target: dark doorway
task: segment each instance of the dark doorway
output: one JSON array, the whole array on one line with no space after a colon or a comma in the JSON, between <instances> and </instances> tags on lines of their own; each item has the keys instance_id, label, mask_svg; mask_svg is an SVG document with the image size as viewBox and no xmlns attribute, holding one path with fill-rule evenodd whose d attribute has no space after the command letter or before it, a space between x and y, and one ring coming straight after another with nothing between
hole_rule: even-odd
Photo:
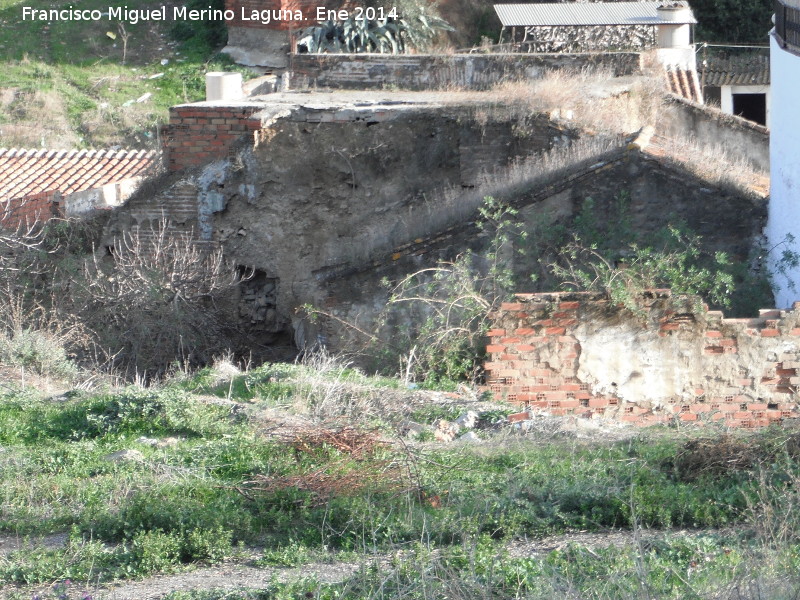
<instances>
[{"instance_id":1,"label":"dark doorway","mask_svg":"<svg viewBox=\"0 0 800 600\"><path fill-rule=\"evenodd\" d=\"M766 125L766 94L760 93L746 93L744 94L733 94L733 112L734 114L756 122L762 125Z\"/></svg>"}]
</instances>

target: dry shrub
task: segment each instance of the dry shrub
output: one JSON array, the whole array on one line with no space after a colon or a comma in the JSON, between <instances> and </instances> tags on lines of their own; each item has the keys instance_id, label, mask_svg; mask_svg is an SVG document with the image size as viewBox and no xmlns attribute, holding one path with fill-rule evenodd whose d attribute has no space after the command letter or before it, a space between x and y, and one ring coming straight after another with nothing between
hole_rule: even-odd
<instances>
[{"instance_id":1,"label":"dry shrub","mask_svg":"<svg viewBox=\"0 0 800 600\"><path fill-rule=\"evenodd\" d=\"M289 431L282 431L273 436L291 446L295 452L312 453L325 448L332 448L357 460L362 460L373 455L377 449L385 447L386 443L380 440L378 433L374 431L363 431L347 426L335 429L320 427L309 426Z\"/></svg>"},{"instance_id":2,"label":"dry shrub","mask_svg":"<svg viewBox=\"0 0 800 600\"><path fill-rule=\"evenodd\" d=\"M766 197L769 190L769 176L760 170L744 156L732 154L725 146L700 144L693 138L687 136L680 138L659 138L660 147L668 158L702 179L716 186L749 196L758 193Z\"/></svg>"},{"instance_id":3,"label":"dry shrub","mask_svg":"<svg viewBox=\"0 0 800 600\"><path fill-rule=\"evenodd\" d=\"M683 481L691 482L703 477L722 477L737 472L750 470L760 463L765 457L764 448L757 445L751 440L744 440L728 435L724 435L718 438L710 438L691 440L685 443L675 456L673 465L678 478Z\"/></svg>"},{"instance_id":4,"label":"dry shrub","mask_svg":"<svg viewBox=\"0 0 800 600\"><path fill-rule=\"evenodd\" d=\"M74 307L98 338L99 344L115 356L115 365L129 375L136 373L161 374L174 362L197 363L210 362L219 349L232 347L236 333L220 303L225 293L239 282L234 267L223 260L221 249L200 245L189 232L172 231L167 223L163 222L149 231L132 230L123 234L115 240L110 257L102 258L96 253L93 261L86 265L83 279L72 286L73 297L79 305Z\"/></svg>"},{"instance_id":5,"label":"dry shrub","mask_svg":"<svg viewBox=\"0 0 800 600\"><path fill-rule=\"evenodd\" d=\"M353 497L369 491L384 492L403 492L411 489L406 473L396 465L384 460L360 466L358 470L337 472L343 465L334 463L306 473L280 477L258 476L253 480L246 482L239 491L251 499L254 493L261 494L273 494L288 491L297 491L307 493L307 497L299 498L294 502L299 505L306 505L321 506L336 497Z\"/></svg>"},{"instance_id":6,"label":"dry shrub","mask_svg":"<svg viewBox=\"0 0 800 600\"><path fill-rule=\"evenodd\" d=\"M665 92L664 77L648 76L621 79L614 77L611 71L601 68L592 69L548 71L541 79L505 82L496 86L488 95L498 111L510 111L517 114L527 114L533 112L545 112L563 120L572 121L576 126L608 134L623 134L637 131L646 125L657 123Z\"/></svg>"},{"instance_id":7,"label":"dry shrub","mask_svg":"<svg viewBox=\"0 0 800 600\"><path fill-rule=\"evenodd\" d=\"M0 146L31 148L45 147L49 149L72 149L80 142L69 122L66 107L62 98L56 90L37 89L33 91L15 91L12 98L6 97L7 102L4 107L5 112L13 116L14 123L0 127Z\"/></svg>"}]
</instances>

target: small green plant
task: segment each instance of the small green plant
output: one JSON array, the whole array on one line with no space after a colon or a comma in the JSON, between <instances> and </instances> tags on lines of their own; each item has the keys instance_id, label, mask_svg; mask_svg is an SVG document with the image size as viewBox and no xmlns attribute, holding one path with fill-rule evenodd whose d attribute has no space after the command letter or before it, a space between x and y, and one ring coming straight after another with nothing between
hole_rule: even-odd
<instances>
[{"instance_id":1,"label":"small green plant","mask_svg":"<svg viewBox=\"0 0 800 600\"><path fill-rule=\"evenodd\" d=\"M488 314L510 295L514 285L513 274L509 266L508 255L514 252L514 242L527 236L514 219L517 210L490 197L486 197L476 226L491 238L487 252L480 256L467 251L452 261L441 262L436 266L413 273L394 283L386 282L390 294L386 310L379 320L378 328L384 330L374 337L375 350L383 353L383 361L395 363L387 356L393 354L406 381L424 381L427 386L439 386L460 380L477 378L479 361L483 353L483 336L488 327ZM381 341L391 329L392 345Z\"/></svg>"},{"instance_id":2,"label":"small green plant","mask_svg":"<svg viewBox=\"0 0 800 600\"><path fill-rule=\"evenodd\" d=\"M551 264L552 272L562 281L562 285L570 289L602 292L615 304L636 312L640 310L638 304L644 291L660 288L668 288L677 294L698 295L719 306L728 306L734 288L732 276L725 270L731 263L725 253L719 252L710 257L710 267L700 264L701 253L699 237L669 226L667 240L661 248L644 247L632 242L616 259L600 253L597 244L584 245L578 236L562 248L561 260Z\"/></svg>"}]
</instances>

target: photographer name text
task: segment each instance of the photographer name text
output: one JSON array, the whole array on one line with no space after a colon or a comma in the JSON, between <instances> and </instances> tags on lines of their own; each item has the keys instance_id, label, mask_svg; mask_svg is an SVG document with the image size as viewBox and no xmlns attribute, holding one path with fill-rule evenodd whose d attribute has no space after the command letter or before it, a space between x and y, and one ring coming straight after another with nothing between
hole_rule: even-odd
<instances>
[{"instance_id":1,"label":"photographer name text","mask_svg":"<svg viewBox=\"0 0 800 600\"><path fill-rule=\"evenodd\" d=\"M380 7L356 7L351 14L343 10L332 10L320 6L304 15L302 10L280 9L262 10L241 8L240 13L230 9L189 9L184 6L161 7L146 9L134 9L126 7L108 7L104 10L98 9L80 9L72 7L57 9L42 9L23 6L22 11L22 21L85 21L89 22L105 20L124 22L134 25L140 22L155 21L230 21L255 22L265 25L275 22L302 22L310 19L318 21L333 20L344 20L351 16L357 19L366 19L371 20L397 17L396 9L387 10Z\"/></svg>"}]
</instances>

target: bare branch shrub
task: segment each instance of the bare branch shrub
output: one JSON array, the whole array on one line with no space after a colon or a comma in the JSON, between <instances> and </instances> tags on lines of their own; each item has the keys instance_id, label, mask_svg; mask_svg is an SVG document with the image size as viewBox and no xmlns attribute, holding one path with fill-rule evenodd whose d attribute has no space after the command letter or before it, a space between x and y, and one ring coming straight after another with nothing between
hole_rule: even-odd
<instances>
[{"instance_id":1,"label":"bare branch shrub","mask_svg":"<svg viewBox=\"0 0 800 600\"><path fill-rule=\"evenodd\" d=\"M127 372L163 373L173 361L209 361L220 348L231 347L233 330L218 302L224 293L239 281L234 268L223 260L221 249L202 246L193 239L190 233L172 231L164 221L157 226L147 231L135 229L116 239L110 257L104 258L95 253L93 260L84 267L84 283L75 291L82 296L82 312L86 322L98 337L98 343L117 356L117 365Z\"/></svg>"},{"instance_id":2,"label":"bare branch shrub","mask_svg":"<svg viewBox=\"0 0 800 600\"><path fill-rule=\"evenodd\" d=\"M61 313L56 290L53 286L53 257L57 248L47 238L48 227L36 218L27 219L19 216L27 208L24 203L6 203L0 215L0 362L32 370L41 375L53 376L64 379L72 379L78 372L71 349L89 344L91 336L75 315Z\"/></svg>"}]
</instances>

